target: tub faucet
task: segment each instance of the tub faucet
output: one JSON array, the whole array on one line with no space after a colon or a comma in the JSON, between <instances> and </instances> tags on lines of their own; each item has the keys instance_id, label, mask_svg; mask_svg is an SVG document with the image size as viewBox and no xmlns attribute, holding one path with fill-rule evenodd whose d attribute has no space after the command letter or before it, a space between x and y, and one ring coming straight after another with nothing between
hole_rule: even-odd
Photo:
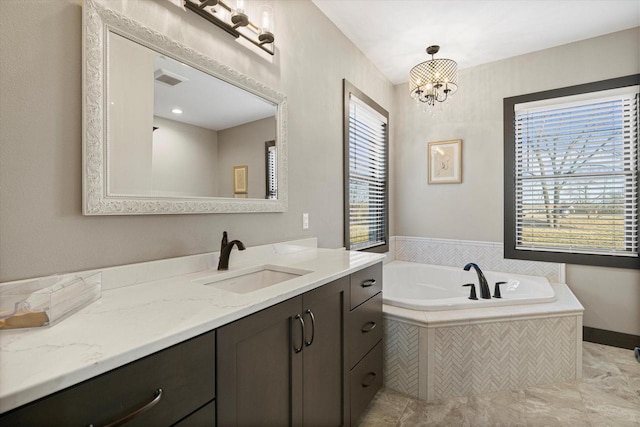
<instances>
[{"instance_id":1,"label":"tub faucet","mask_svg":"<svg viewBox=\"0 0 640 427\"><path fill-rule=\"evenodd\" d=\"M219 262L217 270L228 270L228 266L231 250L235 244L239 250L246 250L245 246L240 240L234 240L228 243L227 231L223 231L223 237L221 243L221 247L220 251Z\"/></svg>"},{"instance_id":2,"label":"tub faucet","mask_svg":"<svg viewBox=\"0 0 640 427\"><path fill-rule=\"evenodd\" d=\"M481 298L486 299L491 299L491 296L489 288L488 283L482 271L478 265L474 263L469 263L464 266L464 271L469 271L473 266L478 276Z\"/></svg>"}]
</instances>

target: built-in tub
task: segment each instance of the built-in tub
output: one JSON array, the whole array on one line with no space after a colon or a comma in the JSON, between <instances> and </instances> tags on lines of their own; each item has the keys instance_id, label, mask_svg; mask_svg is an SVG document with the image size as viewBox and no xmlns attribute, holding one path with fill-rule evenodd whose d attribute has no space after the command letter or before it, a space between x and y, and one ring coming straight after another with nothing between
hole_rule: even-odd
<instances>
[{"instance_id":1,"label":"built-in tub","mask_svg":"<svg viewBox=\"0 0 640 427\"><path fill-rule=\"evenodd\" d=\"M564 266L560 264L502 259L503 249L501 244L406 237L396 237L392 256L398 260L385 264L383 288L383 337L384 365L383 378L385 387L427 401L432 401L457 396L486 395L497 391L518 390L539 385L580 379L582 375L582 317L584 309L564 281ZM501 286L502 300L469 300L470 287L461 287L466 283L474 283L479 297L478 280L475 271L463 272L463 266L469 261L477 263L484 268L492 296L496 280L512 282ZM456 267L418 264L450 264ZM515 273L499 273L495 271L511 271Z\"/></svg>"},{"instance_id":2,"label":"built-in tub","mask_svg":"<svg viewBox=\"0 0 640 427\"><path fill-rule=\"evenodd\" d=\"M502 298L481 299L476 270L464 271L462 267L454 267L398 261L393 261L384 265L383 288L383 303L391 305L415 310L436 311L524 304L547 303L555 301L556 297L554 290L546 277L522 275L518 274L483 271L493 296L496 281L508 282L499 286ZM462 287L468 283L475 283L478 300L469 299L470 287Z\"/></svg>"}]
</instances>

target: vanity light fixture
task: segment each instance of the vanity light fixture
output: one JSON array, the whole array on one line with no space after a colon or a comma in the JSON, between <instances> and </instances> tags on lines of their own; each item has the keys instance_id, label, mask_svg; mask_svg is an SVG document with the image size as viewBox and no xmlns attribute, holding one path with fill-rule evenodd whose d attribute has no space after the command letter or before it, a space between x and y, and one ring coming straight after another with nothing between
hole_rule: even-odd
<instances>
[{"instance_id":1,"label":"vanity light fixture","mask_svg":"<svg viewBox=\"0 0 640 427\"><path fill-rule=\"evenodd\" d=\"M232 7L226 3L232 0L184 0L185 7L222 29L236 38L242 37L269 54L274 55L273 11L270 6L265 5L260 8L260 26L252 22L246 12L244 0L235 0L235 7Z\"/></svg>"},{"instance_id":2,"label":"vanity light fixture","mask_svg":"<svg viewBox=\"0 0 640 427\"><path fill-rule=\"evenodd\" d=\"M424 103L430 106L434 106L436 102L443 102L447 100L449 96L454 94L458 88L457 73L457 63L450 59L434 59L434 55L439 51L440 47L435 45L426 48L427 54L431 55L431 59L414 66L410 71L409 78L410 96L417 101Z\"/></svg>"}]
</instances>

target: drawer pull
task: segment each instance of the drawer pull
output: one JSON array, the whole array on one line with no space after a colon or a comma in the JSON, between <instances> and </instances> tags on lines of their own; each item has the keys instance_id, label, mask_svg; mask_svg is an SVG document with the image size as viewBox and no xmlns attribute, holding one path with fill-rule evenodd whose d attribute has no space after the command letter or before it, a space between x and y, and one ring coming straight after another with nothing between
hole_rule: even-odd
<instances>
[{"instance_id":1,"label":"drawer pull","mask_svg":"<svg viewBox=\"0 0 640 427\"><path fill-rule=\"evenodd\" d=\"M374 382L376 378L376 374L373 372L369 372L362 383L361 384L362 387L365 388L369 387L374 384Z\"/></svg>"},{"instance_id":2,"label":"drawer pull","mask_svg":"<svg viewBox=\"0 0 640 427\"><path fill-rule=\"evenodd\" d=\"M361 284L361 287L365 288L370 287L376 284L376 280L374 279L370 279L365 281L364 280Z\"/></svg>"},{"instance_id":3,"label":"drawer pull","mask_svg":"<svg viewBox=\"0 0 640 427\"><path fill-rule=\"evenodd\" d=\"M376 326L376 322L374 321L370 321L365 324L365 325L361 330L362 333L367 333L372 331Z\"/></svg>"},{"instance_id":4,"label":"drawer pull","mask_svg":"<svg viewBox=\"0 0 640 427\"><path fill-rule=\"evenodd\" d=\"M160 387L155 392L152 400L147 403L143 406L139 408L127 415L115 421L105 425L105 427L115 427L120 426L126 423L147 411L159 403L162 397L163 391ZM93 423L88 426L93 427Z\"/></svg>"},{"instance_id":5,"label":"drawer pull","mask_svg":"<svg viewBox=\"0 0 640 427\"><path fill-rule=\"evenodd\" d=\"M294 351L295 353L299 353L301 352L303 348L303 344L305 340L305 326L304 321L301 315L300 314L296 314L295 319L296 319L300 322L301 328L301 332L302 342L299 348L294 346Z\"/></svg>"},{"instance_id":6,"label":"drawer pull","mask_svg":"<svg viewBox=\"0 0 640 427\"><path fill-rule=\"evenodd\" d=\"M313 343L314 339L315 331L315 317L313 313L310 309L305 310L305 314L309 314L309 315L311 319L311 326L312 330L311 334L311 338L308 342L305 336L305 346L309 346Z\"/></svg>"}]
</instances>

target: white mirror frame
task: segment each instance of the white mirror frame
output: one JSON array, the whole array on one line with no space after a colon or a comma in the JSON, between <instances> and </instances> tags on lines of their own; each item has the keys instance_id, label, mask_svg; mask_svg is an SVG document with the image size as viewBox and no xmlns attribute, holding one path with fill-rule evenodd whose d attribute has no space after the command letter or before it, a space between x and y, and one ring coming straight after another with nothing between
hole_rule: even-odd
<instances>
[{"instance_id":1,"label":"white mirror frame","mask_svg":"<svg viewBox=\"0 0 640 427\"><path fill-rule=\"evenodd\" d=\"M93 0L85 0L83 7L83 215L187 214L194 213L239 213L262 212L286 212L288 202L287 123L287 100L285 95L141 24L136 21ZM107 192L108 131L105 101L106 97L107 35L109 31L114 31L141 44L259 96L277 105L277 124L276 135L278 170L278 200L195 197L110 196Z\"/></svg>"}]
</instances>

